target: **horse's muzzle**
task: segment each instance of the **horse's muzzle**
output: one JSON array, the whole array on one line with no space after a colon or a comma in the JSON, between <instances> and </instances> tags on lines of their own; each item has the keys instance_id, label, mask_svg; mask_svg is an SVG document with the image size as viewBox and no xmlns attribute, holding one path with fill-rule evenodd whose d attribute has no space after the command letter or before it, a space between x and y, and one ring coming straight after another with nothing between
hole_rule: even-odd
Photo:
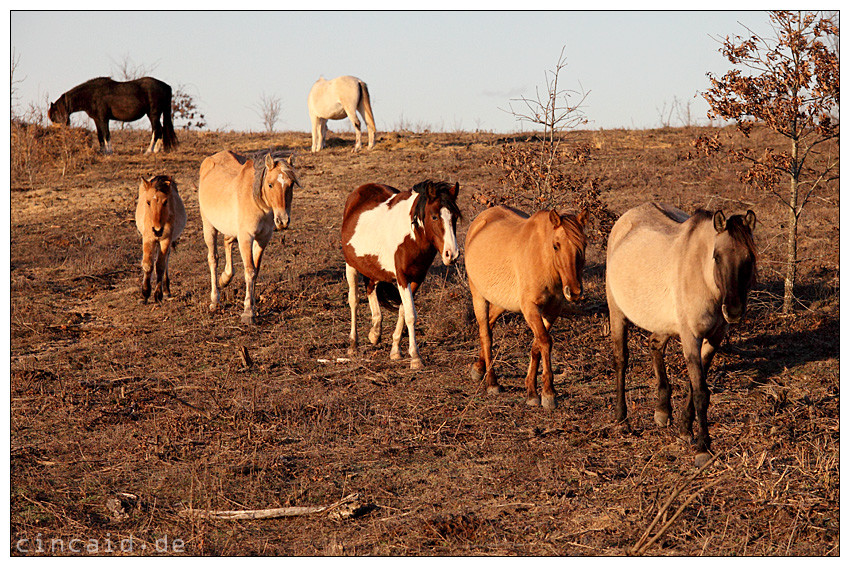
<instances>
[{"instance_id":1,"label":"horse's muzzle","mask_svg":"<svg viewBox=\"0 0 850 567\"><path fill-rule=\"evenodd\" d=\"M290 223L290 217L287 213L282 215L275 215L274 220L276 230L283 230L287 229Z\"/></svg>"},{"instance_id":2,"label":"horse's muzzle","mask_svg":"<svg viewBox=\"0 0 850 567\"><path fill-rule=\"evenodd\" d=\"M456 261L459 256L459 252L456 248L455 250L444 250L442 256L441 256L443 263L447 266L452 264Z\"/></svg>"},{"instance_id":3,"label":"horse's muzzle","mask_svg":"<svg viewBox=\"0 0 850 567\"><path fill-rule=\"evenodd\" d=\"M725 304L723 304L721 310L724 318L728 323L732 324L737 323L742 319L744 314L746 310L744 306L730 308Z\"/></svg>"},{"instance_id":4,"label":"horse's muzzle","mask_svg":"<svg viewBox=\"0 0 850 567\"><path fill-rule=\"evenodd\" d=\"M564 296L567 301L574 302L578 302L584 300L583 293L583 288L579 287L579 290L571 290L568 286L564 286L563 290Z\"/></svg>"},{"instance_id":5,"label":"horse's muzzle","mask_svg":"<svg viewBox=\"0 0 850 567\"><path fill-rule=\"evenodd\" d=\"M155 228L152 228L152 230L154 234L156 237L160 237L162 236L164 231L164 227L160 227L159 229Z\"/></svg>"}]
</instances>

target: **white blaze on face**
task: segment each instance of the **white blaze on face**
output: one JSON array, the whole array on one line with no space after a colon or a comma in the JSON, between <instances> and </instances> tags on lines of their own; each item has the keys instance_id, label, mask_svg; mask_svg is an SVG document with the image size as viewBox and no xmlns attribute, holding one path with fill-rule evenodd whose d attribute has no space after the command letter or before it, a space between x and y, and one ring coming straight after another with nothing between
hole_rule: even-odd
<instances>
[{"instance_id":1,"label":"white blaze on face","mask_svg":"<svg viewBox=\"0 0 850 567\"><path fill-rule=\"evenodd\" d=\"M276 228L280 229L288 227L290 220L290 211L288 206L285 206L285 210L274 210L274 220ZM281 188L285 189L288 179L281 173L279 173L277 180L281 187Z\"/></svg>"},{"instance_id":2,"label":"white blaze on face","mask_svg":"<svg viewBox=\"0 0 850 567\"><path fill-rule=\"evenodd\" d=\"M450 211L445 207L441 209L441 216L443 221L444 235L444 241L442 255L442 259L445 265L448 265L455 260L456 260L459 254L455 232L452 225L452 216Z\"/></svg>"},{"instance_id":3,"label":"white blaze on face","mask_svg":"<svg viewBox=\"0 0 850 567\"><path fill-rule=\"evenodd\" d=\"M389 204L391 198L374 208L360 214L352 237L349 242L357 256L376 255L380 266L383 270L396 275L394 254L407 236L415 240L415 235L411 217L411 211L416 198L415 194L404 200L398 202L390 209Z\"/></svg>"}]
</instances>

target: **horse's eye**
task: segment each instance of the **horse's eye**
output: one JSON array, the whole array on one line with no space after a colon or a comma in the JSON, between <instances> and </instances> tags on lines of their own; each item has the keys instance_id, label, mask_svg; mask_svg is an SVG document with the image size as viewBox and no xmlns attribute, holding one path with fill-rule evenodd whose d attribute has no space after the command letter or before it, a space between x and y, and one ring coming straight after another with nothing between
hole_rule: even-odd
<instances>
[{"instance_id":1,"label":"horse's eye","mask_svg":"<svg viewBox=\"0 0 850 567\"><path fill-rule=\"evenodd\" d=\"M555 251L559 251L560 249L560 244L556 242L556 243L553 244L553 248Z\"/></svg>"},{"instance_id":2,"label":"horse's eye","mask_svg":"<svg viewBox=\"0 0 850 567\"><path fill-rule=\"evenodd\" d=\"M269 188L272 188L273 187L273 183L271 182L269 182L268 185Z\"/></svg>"},{"instance_id":3,"label":"horse's eye","mask_svg":"<svg viewBox=\"0 0 850 567\"><path fill-rule=\"evenodd\" d=\"M433 219L431 220L437 220L438 218L438 216L436 214L432 214L431 218Z\"/></svg>"}]
</instances>

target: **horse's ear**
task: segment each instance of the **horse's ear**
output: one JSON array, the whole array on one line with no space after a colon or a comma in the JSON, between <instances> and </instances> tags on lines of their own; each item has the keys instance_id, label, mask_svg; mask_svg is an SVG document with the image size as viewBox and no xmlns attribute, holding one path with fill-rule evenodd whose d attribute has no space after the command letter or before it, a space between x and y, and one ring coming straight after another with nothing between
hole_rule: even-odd
<instances>
[{"instance_id":1,"label":"horse's ear","mask_svg":"<svg viewBox=\"0 0 850 567\"><path fill-rule=\"evenodd\" d=\"M549 218L554 228L556 228L560 226L561 222L561 218L557 211L553 209L549 213Z\"/></svg>"},{"instance_id":2,"label":"horse's ear","mask_svg":"<svg viewBox=\"0 0 850 567\"><path fill-rule=\"evenodd\" d=\"M291 166L295 166L295 164L294 155L290 155L287 160L287 163Z\"/></svg>"},{"instance_id":3,"label":"horse's ear","mask_svg":"<svg viewBox=\"0 0 850 567\"><path fill-rule=\"evenodd\" d=\"M267 153L265 157L265 166L267 170L270 170L274 168L274 160L271 155L271 153Z\"/></svg>"},{"instance_id":4,"label":"horse's ear","mask_svg":"<svg viewBox=\"0 0 850 567\"><path fill-rule=\"evenodd\" d=\"M720 209L713 215L713 224L717 233L722 232L725 228L726 222L726 218L724 214Z\"/></svg>"},{"instance_id":5,"label":"horse's ear","mask_svg":"<svg viewBox=\"0 0 850 567\"><path fill-rule=\"evenodd\" d=\"M755 213L751 210L747 210L746 215L745 213L744 221L751 231L754 230L756 223L756 217Z\"/></svg>"},{"instance_id":6,"label":"horse's ear","mask_svg":"<svg viewBox=\"0 0 850 567\"><path fill-rule=\"evenodd\" d=\"M453 187L449 189L449 195L453 198L451 199L456 199L459 193L459 184L457 181L456 183Z\"/></svg>"},{"instance_id":7,"label":"horse's ear","mask_svg":"<svg viewBox=\"0 0 850 567\"><path fill-rule=\"evenodd\" d=\"M576 219L579 225L584 228L589 217L589 212L587 208L585 208L577 215Z\"/></svg>"}]
</instances>

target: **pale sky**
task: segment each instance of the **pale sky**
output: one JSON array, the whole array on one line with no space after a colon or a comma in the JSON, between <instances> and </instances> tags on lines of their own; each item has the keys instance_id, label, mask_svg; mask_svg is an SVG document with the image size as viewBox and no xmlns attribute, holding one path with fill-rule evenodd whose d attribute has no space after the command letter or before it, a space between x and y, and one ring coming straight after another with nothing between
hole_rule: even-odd
<instances>
[{"instance_id":1,"label":"pale sky","mask_svg":"<svg viewBox=\"0 0 850 567\"><path fill-rule=\"evenodd\" d=\"M148 69L149 74L193 95L212 130L262 131L264 125L256 109L262 96L280 98L283 108L276 130L310 131L306 95L318 76L355 75L368 83L379 132L401 127L446 131L479 129L507 133L525 129L507 110L512 100L522 96L536 98L535 88L545 89L545 71L553 69L563 46L567 65L559 77L562 88L587 91L584 109L590 128L655 128L675 101L689 106L694 120L705 125L707 105L697 93L708 88L707 71L721 75L731 67L719 52L719 37L748 34L744 26L763 34L770 29L765 11L432 11L122 12L11 11L9 47L17 58L15 111L24 112L33 104L43 107L77 84L98 76L116 76L123 61ZM331 121L329 127L337 132L351 129L347 121ZM74 122L93 128L93 123L80 112ZM676 113L670 122L678 125Z\"/></svg>"}]
</instances>

